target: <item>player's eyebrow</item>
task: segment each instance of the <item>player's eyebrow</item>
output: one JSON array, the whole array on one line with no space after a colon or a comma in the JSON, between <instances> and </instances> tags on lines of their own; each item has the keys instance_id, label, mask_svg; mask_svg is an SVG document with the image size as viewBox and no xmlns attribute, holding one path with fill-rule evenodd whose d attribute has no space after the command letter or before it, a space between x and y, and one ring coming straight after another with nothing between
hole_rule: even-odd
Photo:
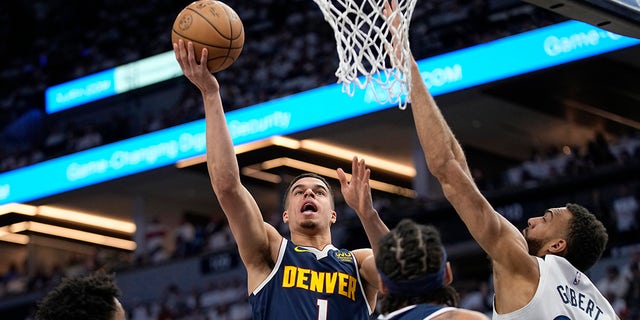
<instances>
[{"instance_id":1,"label":"player's eyebrow","mask_svg":"<svg viewBox=\"0 0 640 320\"><path fill-rule=\"evenodd\" d=\"M307 184L301 183L296 185L291 189L292 193L294 190L301 189L306 189L310 187ZM313 189L317 189L320 188L326 191L328 191L328 190L323 184L319 183L311 185L312 190Z\"/></svg>"},{"instance_id":2,"label":"player's eyebrow","mask_svg":"<svg viewBox=\"0 0 640 320\"><path fill-rule=\"evenodd\" d=\"M550 214L550 216L549 220L553 220L554 216L554 210L550 209L549 209L545 212Z\"/></svg>"}]
</instances>

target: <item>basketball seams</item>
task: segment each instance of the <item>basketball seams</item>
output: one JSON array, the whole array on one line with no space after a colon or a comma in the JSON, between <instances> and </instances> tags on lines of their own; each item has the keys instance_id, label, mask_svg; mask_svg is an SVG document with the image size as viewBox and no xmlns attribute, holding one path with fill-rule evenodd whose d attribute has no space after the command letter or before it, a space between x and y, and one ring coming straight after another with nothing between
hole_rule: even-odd
<instances>
[{"instance_id":1,"label":"basketball seams","mask_svg":"<svg viewBox=\"0 0 640 320\"><path fill-rule=\"evenodd\" d=\"M221 6L227 17L227 18L229 33L232 37L233 35L233 29L232 16L227 8L223 6ZM226 57L230 57L229 56L231 52L231 45L233 41L233 39L229 39L229 47L227 48L227 52ZM226 58L225 61L223 62L226 62Z\"/></svg>"},{"instance_id":2,"label":"basketball seams","mask_svg":"<svg viewBox=\"0 0 640 320\"><path fill-rule=\"evenodd\" d=\"M211 26L213 30L214 30L223 38L227 40L233 40L233 38L231 38L226 35L219 30L215 24L214 24L206 17L198 11L191 8L186 8L190 11L192 11L201 17L207 24ZM224 10L226 15L227 13L226 11L223 7L223 12ZM231 32L228 33L232 34Z\"/></svg>"},{"instance_id":3,"label":"basketball seams","mask_svg":"<svg viewBox=\"0 0 640 320\"><path fill-rule=\"evenodd\" d=\"M243 31L243 26L241 25L240 31L237 36L233 37L234 31L234 27L233 29L234 24L232 23L232 19L234 18L239 19L234 13L230 11L230 8L223 6L221 6L225 12L228 18L227 20L229 24L229 33L231 36L230 40L236 40L243 36L244 32Z\"/></svg>"}]
</instances>

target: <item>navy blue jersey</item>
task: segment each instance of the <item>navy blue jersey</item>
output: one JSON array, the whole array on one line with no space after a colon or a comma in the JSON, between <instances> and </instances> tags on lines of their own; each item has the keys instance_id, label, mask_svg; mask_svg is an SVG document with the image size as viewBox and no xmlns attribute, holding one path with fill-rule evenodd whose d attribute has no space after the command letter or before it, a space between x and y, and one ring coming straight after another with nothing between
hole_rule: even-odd
<instances>
[{"instance_id":1,"label":"navy blue jersey","mask_svg":"<svg viewBox=\"0 0 640 320\"><path fill-rule=\"evenodd\" d=\"M312 320L339 319L369 319L370 310L359 275L357 263L355 258L350 251L329 245L321 251L314 248L297 246L291 242L283 238L280 248L278 258L272 271L266 279L253 291L249 297L253 312L253 320L270 319Z\"/></svg>"},{"instance_id":2,"label":"navy blue jersey","mask_svg":"<svg viewBox=\"0 0 640 320\"><path fill-rule=\"evenodd\" d=\"M456 308L437 305L427 304L417 304L419 305L414 305L403 308L390 313L385 316L380 316L379 319L382 320L425 320L430 319L443 313L452 310Z\"/></svg>"}]
</instances>

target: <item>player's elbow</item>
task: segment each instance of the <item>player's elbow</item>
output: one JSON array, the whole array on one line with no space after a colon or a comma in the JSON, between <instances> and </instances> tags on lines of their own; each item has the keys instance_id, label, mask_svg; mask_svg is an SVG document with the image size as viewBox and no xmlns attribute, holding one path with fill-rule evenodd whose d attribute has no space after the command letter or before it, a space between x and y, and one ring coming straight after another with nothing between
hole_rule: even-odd
<instances>
[{"instance_id":1,"label":"player's elbow","mask_svg":"<svg viewBox=\"0 0 640 320\"><path fill-rule=\"evenodd\" d=\"M459 162L452 158L442 159L438 161L431 162L428 167L430 172L438 179L441 184L450 184L452 181L452 179L457 179L461 172L463 172L461 165Z\"/></svg>"},{"instance_id":2,"label":"player's elbow","mask_svg":"<svg viewBox=\"0 0 640 320\"><path fill-rule=\"evenodd\" d=\"M232 177L225 177L218 175L211 175L211 183L213 188L215 192L218 197L230 197L234 195L239 193L239 189L241 188L241 184L239 180L235 179Z\"/></svg>"}]
</instances>

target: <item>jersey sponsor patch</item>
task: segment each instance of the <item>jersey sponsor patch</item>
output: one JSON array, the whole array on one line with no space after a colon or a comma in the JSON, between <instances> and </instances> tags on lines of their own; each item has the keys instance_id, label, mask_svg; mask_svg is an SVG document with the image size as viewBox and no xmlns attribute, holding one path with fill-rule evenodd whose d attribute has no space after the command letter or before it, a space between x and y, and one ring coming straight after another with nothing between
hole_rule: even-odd
<instances>
[{"instance_id":1,"label":"jersey sponsor patch","mask_svg":"<svg viewBox=\"0 0 640 320\"><path fill-rule=\"evenodd\" d=\"M342 262L347 262L352 263L353 261L353 257L351 253L352 252L344 252L338 251L334 254L337 259Z\"/></svg>"}]
</instances>

